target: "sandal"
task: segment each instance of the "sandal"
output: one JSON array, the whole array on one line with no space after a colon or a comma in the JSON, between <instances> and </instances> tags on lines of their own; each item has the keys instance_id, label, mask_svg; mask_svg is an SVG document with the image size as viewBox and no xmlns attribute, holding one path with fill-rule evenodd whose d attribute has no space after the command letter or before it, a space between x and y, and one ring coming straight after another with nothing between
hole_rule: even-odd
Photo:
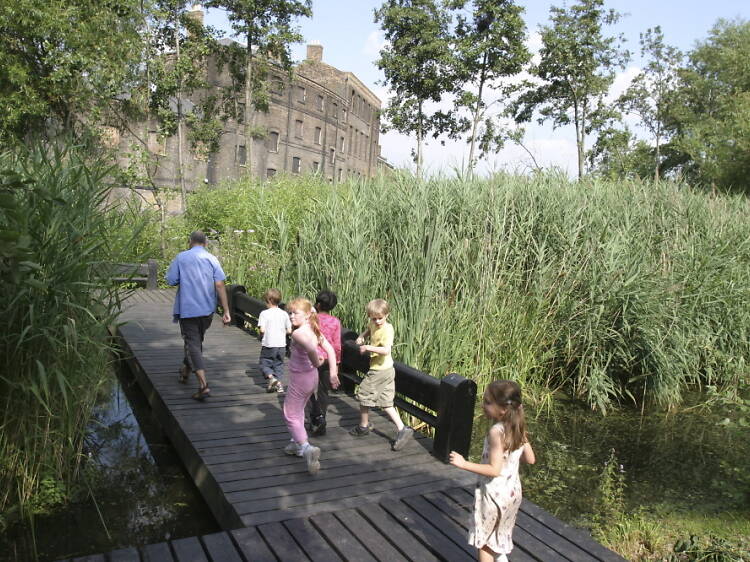
<instances>
[{"instance_id":1,"label":"sandal","mask_svg":"<svg viewBox=\"0 0 750 562\"><path fill-rule=\"evenodd\" d=\"M188 381L190 370L188 366L183 364L180 368L179 371L179 377L178 381L182 384L186 384Z\"/></svg>"},{"instance_id":2,"label":"sandal","mask_svg":"<svg viewBox=\"0 0 750 562\"><path fill-rule=\"evenodd\" d=\"M206 397L210 396L210 389L206 386L200 388L197 392L192 395L192 399L199 401L203 401Z\"/></svg>"}]
</instances>

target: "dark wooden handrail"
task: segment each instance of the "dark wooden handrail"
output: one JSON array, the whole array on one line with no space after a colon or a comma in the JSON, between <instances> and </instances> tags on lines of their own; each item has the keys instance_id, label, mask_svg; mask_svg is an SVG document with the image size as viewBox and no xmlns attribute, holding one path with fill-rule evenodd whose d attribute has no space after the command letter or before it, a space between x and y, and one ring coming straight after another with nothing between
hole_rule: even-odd
<instances>
[{"instance_id":1,"label":"dark wooden handrail","mask_svg":"<svg viewBox=\"0 0 750 562\"><path fill-rule=\"evenodd\" d=\"M150 258L146 264L115 263L109 265L109 276L112 281L120 283L135 283L148 289L153 290L158 288L158 261Z\"/></svg>"},{"instance_id":2,"label":"dark wooden handrail","mask_svg":"<svg viewBox=\"0 0 750 562\"><path fill-rule=\"evenodd\" d=\"M396 406L435 429L433 455L446 462L450 451L457 451L466 457L470 446L477 387L475 382L455 373L449 374L439 379L405 364L395 361L394 366L396 373ZM369 357L359 353L359 348L356 344L357 333L350 330L342 330L342 360L340 378L345 389L351 391L369 369ZM243 285L228 285L228 296L230 311L237 326L248 331L257 326L258 315L267 307L263 301L247 295Z\"/></svg>"}]
</instances>

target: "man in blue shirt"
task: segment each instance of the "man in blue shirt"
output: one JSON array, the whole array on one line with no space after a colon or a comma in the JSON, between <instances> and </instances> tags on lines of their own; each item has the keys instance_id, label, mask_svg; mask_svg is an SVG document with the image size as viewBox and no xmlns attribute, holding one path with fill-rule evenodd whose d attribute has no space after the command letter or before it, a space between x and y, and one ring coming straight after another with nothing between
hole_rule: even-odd
<instances>
[{"instance_id":1,"label":"man in blue shirt","mask_svg":"<svg viewBox=\"0 0 750 562\"><path fill-rule=\"evenodd\" d=\"M185 357L180 370L180 382L186 383L190 372L195 373L199 383L199 390L192 395L193 399L201 401L211 394L206 379L202 348L205 332L210 326L216 307L216 298L217 292L223 311L223 323L228 324L231 320L224 281L226 277L217 258L206 250L207 239L202 231L194 231L190 236L189 249L178 254L170 265L166 275L166 281L170 286L178 285L173 311L175 322L179 322L182 336L184 341Z\"/></svg>"}]
</instances>

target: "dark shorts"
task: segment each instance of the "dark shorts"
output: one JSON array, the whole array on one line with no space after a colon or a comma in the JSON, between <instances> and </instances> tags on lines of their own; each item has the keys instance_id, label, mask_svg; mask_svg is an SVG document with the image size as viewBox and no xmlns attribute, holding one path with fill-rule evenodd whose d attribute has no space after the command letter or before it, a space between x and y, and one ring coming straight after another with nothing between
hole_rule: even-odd
<instances>
[{"instance_id":1,"label":"dark shorts","mask_svg":"<svg viewBox=\"0 0 750 562\"><path fill-rule=\"evenodd\" d=\"M273 375L277 378L280 378L283 374L283 361L286 349L285 347L268 347L262 346L259 361L261 373L267 378Z\"/></svg>"},{"instance_id":2,"label":"dark shorts","mask_svg":"<svg viewBox=\"0 0 750 562\"><path fill-rule=\"evenodd\" d=\"M212 323L213 314L207 316L187 318L180 318L179 323L181 332L184 342L185 357L183 362L194 372L200 370L205 370L205 366L202 354L202 344L204 339L205 333Z\"/></svg>"}]
</instances>

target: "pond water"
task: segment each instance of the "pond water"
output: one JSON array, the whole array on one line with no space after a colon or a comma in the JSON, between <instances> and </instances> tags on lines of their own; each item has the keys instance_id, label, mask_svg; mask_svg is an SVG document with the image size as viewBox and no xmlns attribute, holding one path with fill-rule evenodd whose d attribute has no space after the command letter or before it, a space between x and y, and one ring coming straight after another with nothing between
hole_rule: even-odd
<instances>
[{"instance_id":1,"label":"pond water","mask_svg":"<svg viewBox=\"0 0 750 562\"><path fill-rule=\"evenodd\" d=\"M111 387L96 409L86 440L86 451L89 457L76 493L77 500L58 512L35 518L33 528L13 529L0 543L0 560L33 560L35 541L39 560L52 560L104 552L136 544L145 544L215 532L220 529L166 437L162 434L140 389L125 368L113 375Z\"/></svg>"}]
</instances>

